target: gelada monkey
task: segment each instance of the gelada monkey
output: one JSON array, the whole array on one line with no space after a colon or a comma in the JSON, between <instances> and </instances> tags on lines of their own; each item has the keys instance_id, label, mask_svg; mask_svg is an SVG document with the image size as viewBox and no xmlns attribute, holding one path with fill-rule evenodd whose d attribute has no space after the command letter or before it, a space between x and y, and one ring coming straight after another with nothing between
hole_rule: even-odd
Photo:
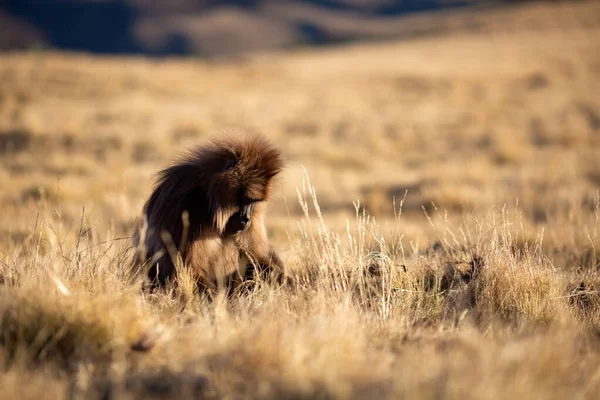
<instances>
[{"instance_id":1,"label":"gelada monkey","mask_svg":"<svg viewBox=\"0 0 600 400\"><path fill-rule=\"evenodd\" d=\"M176 277L177 268L191 268L193 277L204 287L211 290L225 288L230 294L240 282L251 283L258 273L281 280L284 271L282 261L270 246L266 235L265 222L267 203L273 179L283 169L283 160L280 152L261 135L229 135L223 138L216 138L202 145L159 173L157 183L144 207L144 221L134 234L135 262L148 268L148 277L153 288L160 287ZM182 263L176 261L180 255Z\"/></svg>"}]
</instances>

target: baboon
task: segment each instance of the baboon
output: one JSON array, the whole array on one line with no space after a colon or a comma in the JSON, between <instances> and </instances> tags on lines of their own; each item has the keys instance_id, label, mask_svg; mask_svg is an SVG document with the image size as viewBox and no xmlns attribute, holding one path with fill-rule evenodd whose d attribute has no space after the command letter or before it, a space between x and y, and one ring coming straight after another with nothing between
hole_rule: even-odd
<instances>
[{"instance_id":1,"label":"baboon","mask_svg":"<svg viewBox=\"0 0 600 400\"><path fill-rule=\"evenodd\" d=\"M176 264L191 268L194 277L201 287L211 290L225 288L230 292L243 281L250 286L257 273L280 279L283 273L284 264L268 243L265 227L266 206L273 179L283 168L282 154L263 137L258 135L228 135L223 138L216 138L190 152L177 162L163 170L159 174L156 186L144 206L144 221L134 234L135 262L148 268L148 276L152 288L162 287L176 276ZM179 255L184 263L176 263Z\"/></svg>"}]
</instances>

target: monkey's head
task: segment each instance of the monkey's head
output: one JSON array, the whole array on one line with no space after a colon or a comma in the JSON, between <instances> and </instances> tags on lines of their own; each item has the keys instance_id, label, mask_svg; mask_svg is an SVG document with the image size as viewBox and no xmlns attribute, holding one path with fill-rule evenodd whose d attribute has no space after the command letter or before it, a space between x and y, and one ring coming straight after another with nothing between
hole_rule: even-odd
<instances>
[{"instance_id":1,"label":"monkey's head","mask_svg":"<svg viewBox=\"0 0 600 400\"><path fill-rule=\"evenodd\" d=\"M243 232L251 226L256 206L268 200L272 179L283 169L283 162L281 154L271 143L261 136L247 136L245 137L229 137L215 140L197 150L196 155L198 160L204 164L204 170L209 174L207 194L213 217L213 223L220 235L233 235Z\"/></svg>"}]
</instances>

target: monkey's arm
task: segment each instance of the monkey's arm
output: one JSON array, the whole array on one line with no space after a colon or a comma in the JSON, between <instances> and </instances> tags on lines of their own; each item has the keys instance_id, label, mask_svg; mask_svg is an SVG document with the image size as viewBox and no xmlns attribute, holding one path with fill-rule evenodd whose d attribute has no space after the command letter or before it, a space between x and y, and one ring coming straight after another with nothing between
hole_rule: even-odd
<instances>
[{"instance_id":1,"label":"monkey's arm","mask_svg":"<svg viewBox=\"0 0 600 400\"><path fill-rule=\"evenodd\" d=\"M281 259L271 247L268 242L265 228L263 224L254 224L245 232L238 242L240 250L250 258L250 261L260 267L272 267L283 271L284 266Z\"/></svg>"},{"instance_id":2,"label":"monkey's arm","mask_svg":"<svg viewBox=\"0 0 600 400\"><path fill-rule=\"evenodd\" d=\"M277 254L270 246L267 239L265 229L263 224L253 222L252 226L240 237L238 243L241 255L248 259L249 264L245 266L245 271L243 274L243 281L255 281L258 275L269 280L273 279L280 284L284 282L285 272L284 264L281 259Z\"/></svg>"}]
</instances>

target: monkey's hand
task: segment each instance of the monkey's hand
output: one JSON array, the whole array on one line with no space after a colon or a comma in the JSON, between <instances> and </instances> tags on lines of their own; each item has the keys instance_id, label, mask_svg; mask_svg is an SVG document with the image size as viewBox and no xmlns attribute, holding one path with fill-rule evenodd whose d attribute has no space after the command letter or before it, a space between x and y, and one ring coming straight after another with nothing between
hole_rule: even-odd
<instances>
[{"instance_id":1,"label":"monkey's hand","mask_svg":"<svg viewBox=\"0 0 600 400\"><path fill-rule=\"evenodd\" d=\"M244 278L245 281L254 281L260 276L261 279L282 284L285 282L285 274L284 265L280 257L276 254L274 250L270 249L268 253L265 257L255 257L255 262L248 264Z\"/></svg>"}]
</instances>

